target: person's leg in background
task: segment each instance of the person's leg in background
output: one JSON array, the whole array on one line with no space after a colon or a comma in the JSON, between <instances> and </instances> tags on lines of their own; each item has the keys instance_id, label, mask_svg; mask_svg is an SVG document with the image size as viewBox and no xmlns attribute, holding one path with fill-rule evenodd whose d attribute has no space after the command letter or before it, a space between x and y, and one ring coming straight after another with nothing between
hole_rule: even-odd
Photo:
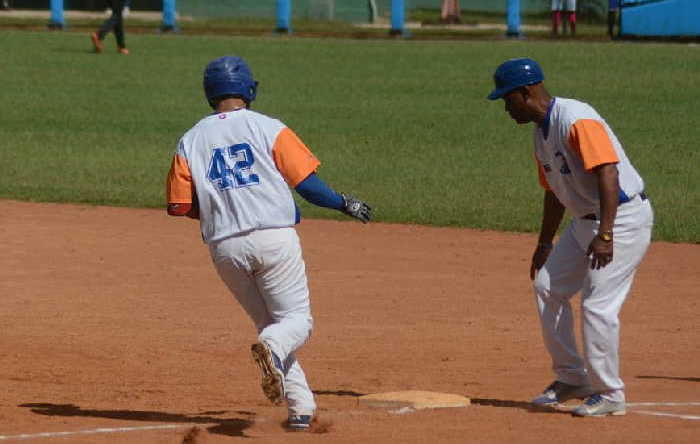
<instances>
[{"instance_id":1,"label":"person's leg in background","mask_svg":"<svg viewBox=\"0 0 700 444\"><path fill-rule=\"evenodd\" d=\"M125 43L123 27L122 11L124 6L124 0L107 0L107 3L112 12L109 18L103 22L98 31L92 34L91 38L94 46L95 52L100 53L103 49L103 45L102 43L106 36L110 31L114 31L117 43L118 51L123 54L128 54Z\"/></svg>"},{"instance_id":2,"label":"person's leg in background","mask_svg":"<svg viewBox=\"0 0 700 444\"><path fill-rule=\"evenodd\" d=\"M611 39L615 38L614 31L616 21L617 23L617 19L619 8L619 0L609 0L608 23L608 34Z\"/></svg>"},{"instance_id":3,"label":"person's leg in background","mask_svg":"<svg viewBox=\"0 0 700 444\"><path fill-rule=\"evenodd\" d=\"M561 12L562 0L552 0L551 8L552 14L552 35L557 36L559 31L559 26L561 23Z\"/></svg>"},{"instance_id":4,"label":"person's leg in background","mask_svg":"<svg viewBox=\"0 0 700 444\"><path fill-rule=\"evenodd\" d=\"M570 27L570 32L573 37L576 33L576 0L567 0L567 20Z\"/></svg>"},{"instance_id":5,"label":"person's leg in background","mask_svg":"<svg viewBox=\"0 0 700 444\"><path fill-rule=\"evenodd\" d=\"M116 4L117 0L107 0L107 6L110 11L110 15L102 24L97 32L97 36L101 42L107 35L114 28L115 16L115 12Z\"/></svg>"},{"instance_id":6,"label":"person's leg in background","mask_svg":"<svg viewBox=\"0 0 700 444\"><path fill-rule=\"evenodd\" d=\"M118 52L122 54L128 54L128 50L126 48L124 31L123 24L124 0L113 0L113 17L115 17L114 27L114 31L117 43Z\"/></svg>"}]
</instances>

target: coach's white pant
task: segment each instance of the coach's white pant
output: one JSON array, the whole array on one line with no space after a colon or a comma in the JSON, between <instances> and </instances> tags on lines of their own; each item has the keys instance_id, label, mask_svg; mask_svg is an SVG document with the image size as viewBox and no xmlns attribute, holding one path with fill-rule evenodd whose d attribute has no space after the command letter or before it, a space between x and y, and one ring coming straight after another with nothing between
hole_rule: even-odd
<instances>
[{"instance_id":1,"label":"coach's white pant","mask_svg":"<svg viewBox=\"0 0 700 444\"><path fill-rule=\"evenodd\" d=\"M624 401L624 384L619 375L619 339L620 325L618 315L629 291L637 268L645 254L650 243L653 220L653 212L648 200L643 201L638 196L631 201L619 206L614 225L614 244L613 261L600 270L590 270L590 258L585 255L591 241L598 233L598 222L584 219L574 219L568 226L535 279L534 286L545 344L552 358L554 371L560 381L575 385L591 384L594 390L612 401ZM577 350L570 298L581 290L581 307L585 365Z\"/></svg>"},{"instance_id":2,"label":"coach's white pant","mask_svg":"<svg viewBox=\"0 0 700 444\"><path fill-rule=\"evenodd\" d=\"M227 238L209 245L211 255L218 274L253 321L259 333L259 340L266 343L282 361L285 368L285 390L289 413L297 415L313 415L316 405L304 373L295 356L295 351L305 343L311 334L313 322L311 314L306 274L299 239L293 227L285 228L258 230L241 235Z\"/></svg>"}]
</instances>

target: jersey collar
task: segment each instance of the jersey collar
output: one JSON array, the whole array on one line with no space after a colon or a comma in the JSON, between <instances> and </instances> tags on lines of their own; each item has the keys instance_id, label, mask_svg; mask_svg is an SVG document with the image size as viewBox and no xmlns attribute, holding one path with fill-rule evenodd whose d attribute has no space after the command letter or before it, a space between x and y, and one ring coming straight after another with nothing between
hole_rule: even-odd
<instances>
[{"instance_id":1,"label":"jersey collar","mask_svg":"<svg viewBox=\"0 0 700 444\"><path fill-rule=\"evenodd\" d=\"M551 113L553 108L554 107L556 98L553 97L549 104L545 118L543 121L539 126L542 131L545 141L548 137L548 136L550 124Z\"/></svg>"},{"instance_id":2,"label":"jersey collar","mask_svg":"<svg viewBox=\"0 0 700 444\"><path fill-rule=\"evenodd\" d=\"M210 114L210 116L221 114L231 113L234 112L239 111L243 109L247 109L247 107L246 106L242 106L228 111L223 112L215 111Z\"/></svg>"}]
</instances>

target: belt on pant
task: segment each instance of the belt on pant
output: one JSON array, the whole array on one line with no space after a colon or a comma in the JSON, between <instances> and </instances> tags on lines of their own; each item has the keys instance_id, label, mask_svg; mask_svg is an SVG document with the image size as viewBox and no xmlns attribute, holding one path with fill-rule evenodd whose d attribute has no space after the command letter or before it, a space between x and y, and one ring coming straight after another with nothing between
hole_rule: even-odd
<instances>
[{"instance_id":1,"label":"belt on pant","mask_svg":"<svg viewBox=\"0 0 700 444\"><path fill-rule=\"evenodd\" d=\"M597 215L595 213L591 213L580 217L583 219L597 221L598 219ZM647 200L647 196L644 192L640 192L638 195L641 199L643 201Z\"/></svg>"}]
</instances>

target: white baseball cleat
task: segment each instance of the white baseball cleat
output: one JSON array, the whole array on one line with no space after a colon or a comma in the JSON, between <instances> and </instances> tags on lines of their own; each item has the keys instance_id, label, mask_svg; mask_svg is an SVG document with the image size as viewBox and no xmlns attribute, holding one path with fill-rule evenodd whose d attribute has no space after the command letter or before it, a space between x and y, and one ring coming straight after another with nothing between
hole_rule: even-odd
<instances>
[{"instance_id":1,"label":"white baseball cleat","mask_svg":"<svg viewBox=\"0 0 700 444\"><path fill-rule=\"evenodd\" d=\"M586 398L586 399L582 404L572 411L573 416L582 416L580 417L591 416L595 416L597 417L610 415L615 416L621 416L626 414L626 406L625 402L617 402L608 400L604 398L599 394L595 394Z\"/></svg>"},{"instance_id":2,"label":"white baseball cleat","mask_svg":"<svg viewBox=\"0 0 700 444\"><path fill-rule=\"evenodd\" d=\"M264 342L259 342L251 345L251 350L252 356L260 368L262 377L261 382L261 387L265 395L273 404L278 405L282 404L285 398L284 379L284 373L282 364L280 360L269 348Z\"/></svg>"}]
</instances>

